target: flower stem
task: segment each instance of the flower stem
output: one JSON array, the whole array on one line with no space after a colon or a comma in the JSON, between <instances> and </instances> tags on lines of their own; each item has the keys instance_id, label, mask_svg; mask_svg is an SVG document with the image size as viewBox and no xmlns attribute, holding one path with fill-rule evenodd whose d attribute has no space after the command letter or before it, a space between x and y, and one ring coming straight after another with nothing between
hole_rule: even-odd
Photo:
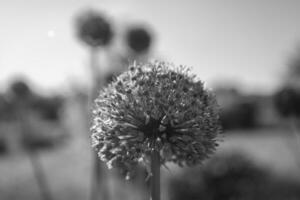
<instances>
[{"instance_id":1,"label":"flower stem","mask_svg":"<svg viewBox=\"0 0 300 200\"><path fill-rule=\"evenodd\" d=\"M53 200L53 198L51 194L50 189L48 185L46 176L44 173L43 168L38 158L38 155L34 154L36 153L32 151L29 151L29 156L31 164L32 164L34 175L37 181L38 185L40 189L41 195L44 200Z\"/></svg>"},{"instance_id":2,"label":"flower stem","mask_svg":"<svg viewBox=\"0 0 300 200\"><path fill-rule=\"evenodd\" d=\"M106 178L105 175L104 167L96 153L92 149L92 170L91 185L91 189L90 200L96 200L100 198L101 199L109 200L110 199L107 186L105 183ZM91 109L93 104L94 99L97 97L97 89L102 87L103 86L103 82L102 77L99 77L97 60L98 56L98 51L99 49L92 47L90 50L90 68L89 68L92 81L92 83L88 101L88 109ZM93 116L89 116L89 120L91 120ZM90 113L90 110L87 111Z\"/></svg>"},{"instance_id":3,"label":"flower stem","mask_svg":"<svg viewBox=\"0 0 300 200\"><path fill-rule=\"evenodd\" d=\"M300 148L300 137L298 131L297 125L297 121L295 117L291 117L290 120L290 125L292 132L293 133L295 137L295 141L297 144L298 148Z\"/></svg>"},{"instance_id":4,"label":"flower stem","mask_svg":"<svg viewBox=\"0 0 300 200\"><path fill-rule=\"evenodd\" d=\"M30 163L32 167L34 176L37 182L41 195L41 199L46 200L53 200L52 194L49 186L47 181L47 177L44 170L41 162L39 159L38 153L31 147L25 144L25 147L28 153ZM30 112L31 111L26 108L26 104L22 104L18 106L19 111L19 115L17 117L18 123L18 127L20 130L20 132L24 138L29 137L30 132L32 131L30 125L30 118L29 118L31 114Z\"/></svg>"},{"instance_id":5,"label":"flower stem","mask_svg":"<svg viewBox=\"0 0 300 200\"><path fill-rule=\"evenodd\" d=\"M151 199L149 200L160 200L160 158L159 151L155 150L152 150L151 155L151 174L152 172L151 181Z\"/></svg>"},{"instance_id":6,"label":"flower stem","mask_svg":"<svg viewBox=\"0 0 300 200\"><path fill-rule=\"evenodd\" d=\"M297 119L293 116L289 118L290 126L292 132L294 136L293 141L295 145L293 150L295 150L292 152L295 152L295 156L298 167L300 167L300 159L299 155L300 151L300 138L298 129L297 124Z\"/></svg>"}]
</instances>

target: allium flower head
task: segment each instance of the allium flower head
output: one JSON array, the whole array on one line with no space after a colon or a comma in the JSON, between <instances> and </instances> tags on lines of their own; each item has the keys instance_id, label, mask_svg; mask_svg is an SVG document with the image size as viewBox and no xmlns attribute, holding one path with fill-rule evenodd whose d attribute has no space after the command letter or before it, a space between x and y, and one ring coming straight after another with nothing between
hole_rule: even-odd
<instances>
[{"instance_id":1,"label":"allium flower head","mask_svg":"<svg viewBox=\"0 0 300 200\"><path fill-rule=\"evenodd\" d=\"M22 80L16 80L16 81L12 83L10 89L14 96L18 97L19 98L24 98L31 95L32 93L31 89L30 88L26 82Z\"/></svg>"},{"instance_id":2,"label":"allium flower head","mask_svg":"<svg viewBox=\"0 0 300 200\"><path fill-rule=\"evenodd\" d=\"M78 18L77 24L78 28L78 37L89 46L94 47L105 46L109 44L112 38L113 34L111 26L107 20L100 14L99 14L94 11L89 11Z\"/></svg>"},{"instance_id":3,"label":"allium flower head","mask_svg":"<svg viewBox=\"0 0 300 200\"><path fill-rule=\"evenodd\" d=\"M217 136L220 131L218 115L218 109L215 98L210 92L203 87L203 83L190 73L189 69L183 66L177 67L167 63L159 62L151 62L153 63L139 64L134 63L129 66L129 70L119 76L103 90L95 101L93 124L91 129L93 145L96 149L101 160L107 163L109 168L114 167L120 168L125 172L131 172L135 165L141 162L147 165L150 161L149 156L154 149L160 152L160 156L161 164L170 161L182 166L186 165L191 166L199 163L213 153L217 145Z\"/></svg>"}]
</instances>

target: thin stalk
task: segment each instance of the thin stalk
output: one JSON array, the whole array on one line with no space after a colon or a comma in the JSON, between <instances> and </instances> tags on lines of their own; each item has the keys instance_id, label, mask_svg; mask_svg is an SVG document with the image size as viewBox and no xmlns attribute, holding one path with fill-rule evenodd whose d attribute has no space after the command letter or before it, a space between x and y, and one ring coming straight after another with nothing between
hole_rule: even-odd
<instances>
[{"instance_id":1,"label":"thin stalk","mask_svg":"<svg viewBox=\"0 0 300 200\"><path fill-rule=\"evenodd\" d=\"M34 175L37 181L38 185L40 189L41 195L44 200L53 200L53 198L51 194L51 192L47 183L47 179L45 174L41 163L38 158L38 154L37 156L36 153L32 151L29 151L29 156L31 164L33 168Z\"/></svg>"},{"instance_id":2,"label":"thin stalk","mask_svg":"<svg viewBox=\"0 0 300 200\"><path fill-rule=\"evenodd\" d=\"M300 159L299 155L300 151L300 138L299 131L298 131L296 118L293 116L289 118L290 126L292 133L294 136L294 140L295 144L293 152L295 153L295 155L296 161L299 167L300 167Z\"/></svg>"},{"instance_id":3,"label":"thin stalk","mask_svg":"<svg viewBox=\"0 0 300 200\"><path fill-rule=\"evenodd\" d=\"M90 199L93 200L97 200L99 195L102 194L102 198L100 199L109 199L107 190L103 187L105 187L105 185L103 182L105 179L102 172L102 166L99 159L94 151L92 153L93 157L92 159L93 165L93 171L91 180L92 182L91 195ZM102 191L100 194L100 190Z\"/></svg>"},{"instance_id":4,"label":"thin stalk","mask_svg":"<svg viewBox=\"0 0 300 200\"><path fill-rule=\"evenodd\" d=\"M102 191L101 194L101 199L108 200L109 200L109 197L108 192L106 186L104 183L105 179L105 174L101 172L103 172L103 168L102 164L99 159L96 152L92 149L92 164L93 170L92 168L91 187L91 194L90 199L92 200L96 200L98 199L100 194L100 190ZM89 95L88 104L88 112L91 113L90 110L92 108L93 102L97 95L97 90L101 85L102 80L99 80L99 77L97 67L97 52L98 54L97 48L91 48L90 53L90 72L92 81L91 86L91 90ZM89 117L89 123L92 118L91 114Z\"/></svg>"},{"instance_id":5,"label":"thin stalk","mask_svg":"<svg viewBox=\"0 0 300 200\"><path fill-rule=\"evenodd\" d=\"M39 187L42 199L47 200L51 200L55 199L52 196L49 185L48 184L46 174L45 174L41 163L38 158L38 156L35 150L30 149L30 146L25 146L26 150L27 150L30 162L31 163L35 179L36 179L38 186ZM21 132L23 137L27 137L27 134L31 131L30 124L30 123L27 116L29 112L30 111L26 109L26 105L21 104L20 106L19 104L19 112L18 120L20 132Z\"/></svg>"},{"instance_id":6,"label":"thin stalk","mask_svg":"<svg viewBox=\"0 0 300 200\"><path fill-rule=\"evenodd\" d=\"M154 149L151 153L151 181L150 185L151 187L151 199L149 200L160 200L160 156L159 151L158 151Z\"/></svg>"},{"instance_id":7,"label":"thin stalk","mask_svg":"<svg viewBox=\"0 0 300 200\"><path fill-rule=\"evenodd\" d=\"M295 117L290 117L290 125L292 132L293 133L295 137L296 143L299 149L300 149L300 137L299 132L297 126L297 122Z\"/></svg>"}]
</instances>

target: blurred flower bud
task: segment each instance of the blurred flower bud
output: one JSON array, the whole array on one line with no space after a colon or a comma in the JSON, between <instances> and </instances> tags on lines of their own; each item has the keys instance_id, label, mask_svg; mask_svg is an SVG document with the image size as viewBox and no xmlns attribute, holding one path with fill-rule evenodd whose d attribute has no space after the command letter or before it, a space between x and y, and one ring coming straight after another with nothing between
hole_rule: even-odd
<instances>
[{"instance_id":1,"label":"blurred flower bud","mask_svg":"<svg viewBox=\"0 0 300 200\"><path fill-rule=\"evenodd\" d=\"M80 16L77 21L77 32L78 36L83 42L92 47L94 47L107 46L111 41L113 36L113 32L110 24L105 17L98 13L94 11L88 11Z\"/></svg>"},{"instance_id":2,"label":"blurred flower bud","mask_svg":"<svg viewBox=\"0 0 300 200\"><path fill-rule=\"evenodd\" d=\"M11 84L10 89L11 93L15 96L20 98L29 96L32 93L30 88L29 87L26 83L27 82L25 82L21 80L17 80Z\"/></svg>"},{"instance_id":3,"label":"blurred flower bud","mask_svg":"<svg viewBox=\"0 0 300 200\"><path fill-rule=\"evenodd\" d=\"M274 96L274 103L276 107L276 108L281 115L287 117L291 116L295 116L299 117L300 115L300 90L294 87L288 86L286 86L278 91Z\"/></svg>"},{"instance_id":4,"label":"blurred flower bud","mask_svg":"<svg viewBox=\"0 0 300 200\"><path fill-rule=\"evenodd\" d=\"M139 54L147 52L149 49L152 41L152 37L150 31L143 27L135 27L130 29L129 29L126 36L127 43L129 47L134 53L138 53Z\"/></svg>"}]
</instances>

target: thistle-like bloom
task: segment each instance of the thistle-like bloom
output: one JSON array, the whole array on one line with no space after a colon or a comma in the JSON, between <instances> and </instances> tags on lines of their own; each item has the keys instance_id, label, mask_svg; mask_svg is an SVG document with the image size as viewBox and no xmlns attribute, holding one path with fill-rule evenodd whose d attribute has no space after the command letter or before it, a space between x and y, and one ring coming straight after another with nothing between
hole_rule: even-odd
<instances>
[{"instance_id":1,"label":"thistle-like bloom","mask_svg":"<svg viewBox=\"0 0 300 200\"><path fill-rule=\"evenodd\" d=\"M203 83L190 73L189 69L183 66L177 67L167 63L159 62L143 64L133 64L129 66L129 70L120 75L109 85L101 91L99 96L95 101L93 124L91 129L93 145L96 149L101 160L107 163L109 168L116 167L120 168L125 172L130 173L139 162L147 165L150 161L150 154L154 149L160 152L161 165L170 161L182 166L186 165L191 166L200 163L212 153L214 152L218 141L217 137L220 130L218 112L218 107L214 95L203 87Z\"/></svg>"}]
</instances>

